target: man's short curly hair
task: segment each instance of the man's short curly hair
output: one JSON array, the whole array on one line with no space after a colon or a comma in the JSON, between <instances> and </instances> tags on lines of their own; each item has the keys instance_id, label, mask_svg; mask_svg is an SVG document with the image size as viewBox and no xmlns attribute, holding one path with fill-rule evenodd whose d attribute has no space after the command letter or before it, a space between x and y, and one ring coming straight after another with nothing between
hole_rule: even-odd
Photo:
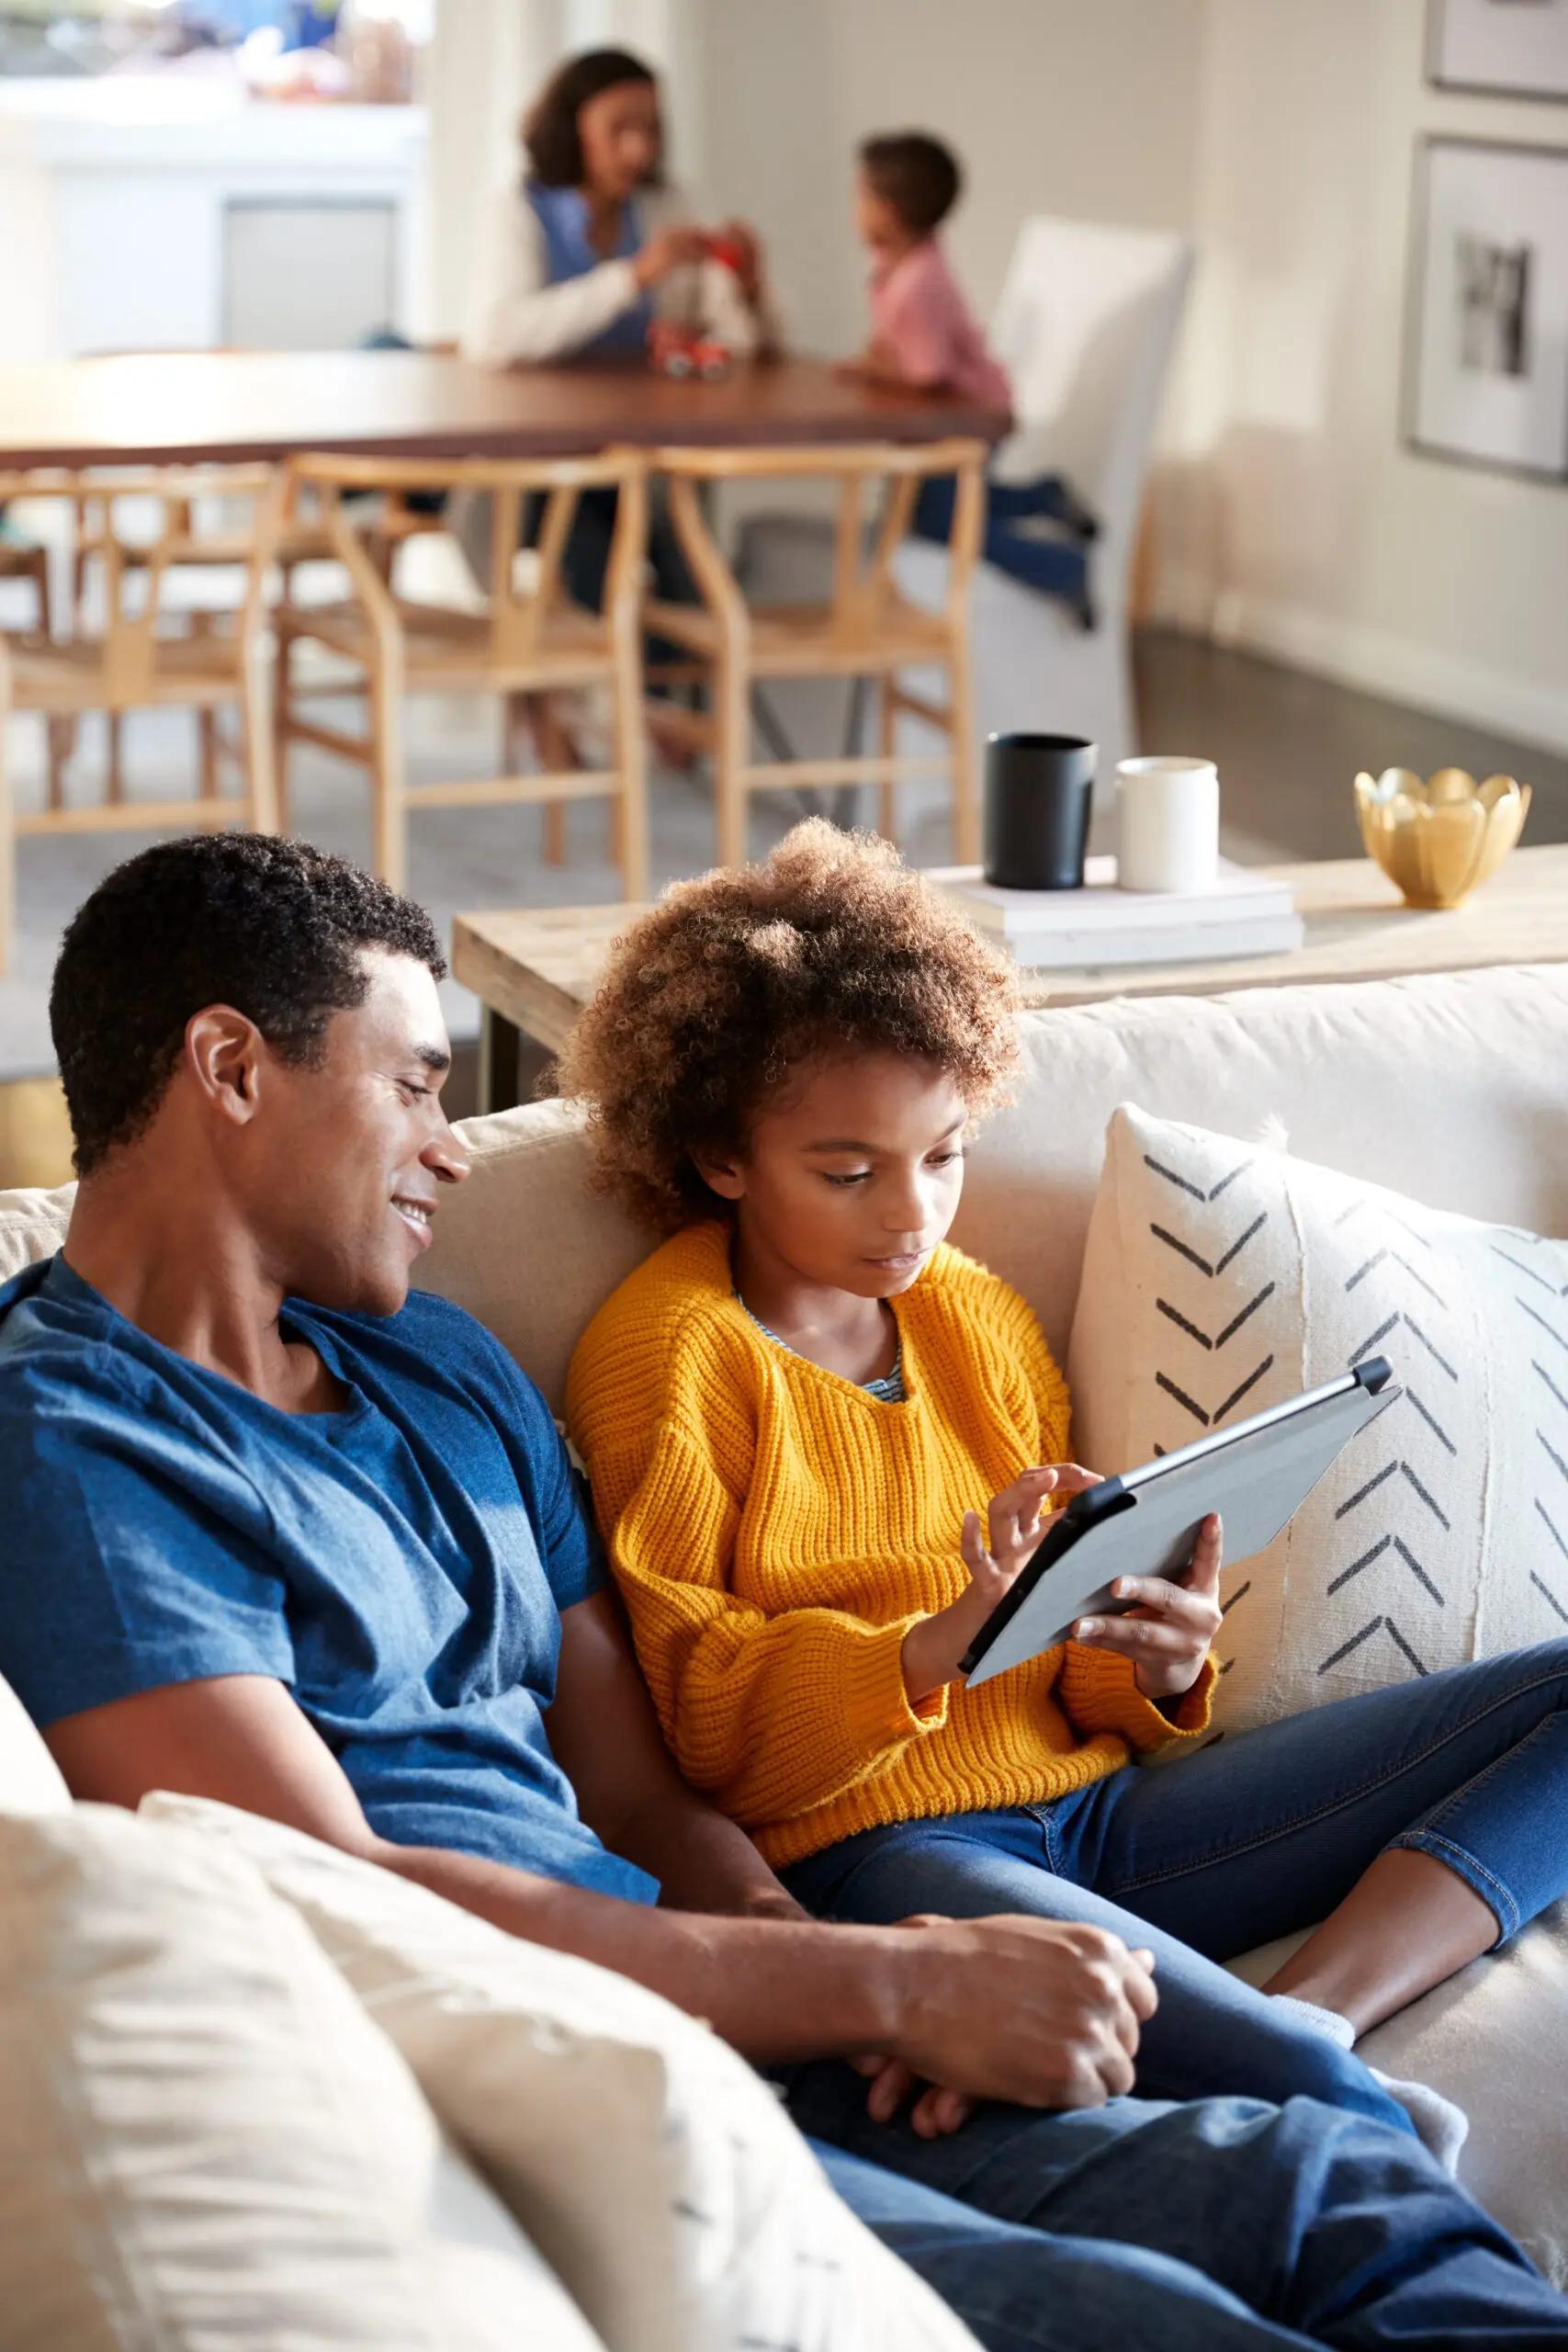
<instances>
[{"instance_id":1,"label":"man's short curly hair","mask_svg":"<svg viewBox=\"0 0 1568 2352\"><path fill-rule=\"evenodd\" d=\"M755 1111L807 1065L838 1056L879 1051L921 1058L947 1071L975 1114L1002 1100L1017 1062L1015 971L919 874L905 867L889 843L814 820L797 826L761 865L719 870L677 887L615 944L602 984L563 1053L560 1091L588 1104L597 1182L640 1221L665 1232L725 1210L699 1174L692 1153L741 1151Z\"/></svg>"},{"instance_id":2,"label":"man's short curly hair","mask_svg":"<svg viewBox=\"0 0 1568 2352\"><path fill-rule=\"evenodd\" d=\"M222 833L162 842L118 866L90 894L67 927L52 981L49 1016L73 1131L76 1170L88 1177L117 1146L132 1141L152 1121L174 1074L190 1018L209 1004L226 1003L251 1019L281 1058L301 1064L318 1057L330 1015L362 1003L370 988L362 951L378 948L423 961L438 980L446 971L436 932L424 910L349 863L300 842L254 834Z\"/></svg>"}]
</instances>

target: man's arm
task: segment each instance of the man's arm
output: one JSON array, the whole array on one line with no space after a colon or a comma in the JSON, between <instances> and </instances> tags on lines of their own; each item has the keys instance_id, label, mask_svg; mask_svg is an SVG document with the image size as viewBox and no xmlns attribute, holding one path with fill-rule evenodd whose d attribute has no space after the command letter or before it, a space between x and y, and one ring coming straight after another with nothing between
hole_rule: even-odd
<instances>
[{"instance_id":1,"label":"man's arm","mask_svg":"<svg viewBox=\"0 0 1568 2352\"><path fill-rule=\"evenodd\" d=\"M802 1918L807 1916L768 1867L746 1833L686 1783L671 1758L614 1598L604 1589L564 1610L556 1698L547 1719L551 1749L575 1789L581 1816L607 1848L660 1880L666 1905L682 1910Z\"/></svg>"},{"instance_id":2,"label":"man's arm","mask_svg":"<svg viewBox=\"0 0 1568 2352\"><path fill-rule=\"evenodd\" d=\"M606 1965L700 2017L757 2064L881 2052L902 2059L916 2075L973 2096L1047 2107L1097 2105L1131 2088L1139 2020L1153 2013L1155 1991L1144 1966L1113 1937L1086 1927L1031 1919L929 1923L921 1932L653 1911L457 1852L393 1846L372 1831L345 1773L280 1682L242 1674L141 1692L53 1724L45 1737L76 1798L135 1807L153 1788L208 1797L285 1824L425 1886L516 1936Z\"/></svg>"}]
</instances>

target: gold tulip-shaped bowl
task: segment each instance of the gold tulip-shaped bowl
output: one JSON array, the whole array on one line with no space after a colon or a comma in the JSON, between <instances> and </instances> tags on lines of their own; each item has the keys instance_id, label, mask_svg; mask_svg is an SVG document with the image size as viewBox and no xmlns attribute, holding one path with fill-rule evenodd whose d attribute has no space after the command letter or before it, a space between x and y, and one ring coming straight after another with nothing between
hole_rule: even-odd
<instances>
[{"instance_id":1,"label":"gold tulip-shaped bowl","mask_svg":"<svg viewBox=\"0 0 1568 2352\"><path fill-rule=\"evenodd\" d=\"M1470 774L1453 767L1439 770L1427 783L1408 769L1389 768L1375 779L1364 771L1356 777L1357 806L1364 847L1413 908L1430 910L1457 908L1494 872L1518 840L1530 803L1530 787L1498 774L1478 786Z\"/></svg>"}]
</instances>

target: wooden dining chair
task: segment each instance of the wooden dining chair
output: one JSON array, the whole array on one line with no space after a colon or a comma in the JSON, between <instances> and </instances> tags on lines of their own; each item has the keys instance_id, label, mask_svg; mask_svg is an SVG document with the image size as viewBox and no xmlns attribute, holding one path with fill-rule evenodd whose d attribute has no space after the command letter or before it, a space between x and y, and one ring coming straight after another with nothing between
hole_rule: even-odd
<instances>
[{"instance_id":1,"label":"wooden dining chair","mask_svg":"<svg viewBox=\"0 0 1568 2352\"><path fill-rule=\"evenodd\" d=\"M293 596L296 571L304 565L334 562L335 555L322 524L295 483L287 481L272 554L285 598ZM176 537L166 560L170 571L197 569L243 573L250 556L249 531L243 522L227 528L197 528L187 504L176 518ZM404 496L391 494L379 501L365 532L366 543L384 578L391 580L399 550L412 539L442 530L441 517L411 506ZM101 505L85 493L75 501L72 573L72 611L77 628L90 618L89 584L101 552ZM107 793L111 803L123 799L123 714L107 715ZM61 806L64 760L74 748L74 725L62 720L51 739L50 804ZM233 606L234 598L219 595L208 605L194 601L187 593L180 605L188 625L198 634ZM120 547L121 564L129 571L146 561L146 543L126 542ZM203 759L210 757L204 732Z\"/></svg>"},{"instance_id":2,"label":"wooden dining chair","mask_svg":"<svg viewBox=\"0 0 1568 2352\"><path fill-rule=\"evenodd\" d=\"M63 499L89 519L104 575L102 625L58 642L39 637L7 639L0 684L0 723L9 711L40 713L52 727L68 726L84 714L175 707L195 711L202 732L198 794L152 800L103 799L63 805L55 778L44 808L18 813L11 804L0 724L0 969L6 968L14 918L14 841L17 836L127 829L245 827L276 831L276 808L265 683L266 644L265 590L277 525L282 479L275 468L175 468L83 475L0 474L0 498ZM245 590L240 609L195 632L169 615L164 591L173 565L199 560L200 517L213 501L247 503ZM132 501L159 518L152 538L122 539L118 518ZM226 736L219 716L229 707L238 714L235 732ZM223 791L225 763L237 772L237 791Z\"/></svg>"},{"instance_id":3,"label":"wooden dining chair","mask_svg":"<svg viewBox=\"0 0 1568 2352\"><path fill-rule=\"evenodd\" d=\"M547 850L559 845L566 805L575 799L607 798L613 807L612 844L626 899L647 896L649 862L640 636L647 517L646 468L636 451L612 451L589 460L421 461L309 455L291 461L291 480L316 499L333 549L348 571L353 594L344 603L304 606L287 601L276 609L276 730L285 814L289 747L304 741L365 767L372 783L373 871L400 888L407 877L409 811L438 806L544 805ZM491 502L489 582L484 608L478 612L418 602L399 593L375 558L369 529L344 508L344 497L361 491L477 492ZM503 774L489 778L410 783L406 772L401 703L411 691L494 695L503 710ZM565 594L561 561L581 492L607 486L619 494L602 615L587 612ZM608 689L612 729L608 765L594 767L574 761L553 699L566 690L591 685ZM367 724L358 734L300 715L299 703L309 695L350 692L364 697ZM301 681L293 656L309 640L348 662L358 674L349 685ZM526 500L540 501L536 562L518 564ZM546 765L536 773L522 768L519 741L525 715Z\"/></svg>"},{"instance_id":4,"label":"wooden dining chair","mask_svg":"<svg viewBox=\"0 0 1568 2352\"><path fill-rule=\"evenodd\" d=\"M967 603L983 524L985 446L977 441L952 440L922 446L661 450L651 460L668 477L671 516L703 601L698 607L650 601L644 618L649 634L674 642L707 676L710 708L684 715L681 728L713 762L718 858L725 865L744 862L750 795L761 790L876 782L881 831L894 837L896 786L936 772L952 775L954 854L960 864L979 859L977 762L973 726ZM838 485L838 505L831 594L810 604L749 604L708 524L701 492L719 481L817 476ZM880 686L880 737L875 754L756 762L750 741L753 688L765 681L817 677L862 679ZM936 613L914 605L900 593L892 575L893 557L908 531L921 483L938 477L954 478L949 594ZM896 747L898 716L912 717L949 738L950 750L940 757L905 753ZM905 682L908 672L946 672L947 700L939 705ZM870 515L867 494L883 490L879 514Z\"/></svg>"},{"instance_id":5,"label":"wooden dining chair","mask_svg":"<svg viewBox=\"0 0 1568 2352\"><path fill-rule=\"evenodd\" d=\"M32 592L33 627L10 629L11 636L51 641L55 633L55 609L52 591L51 554L46 545L27 540L0 539L0 582L27 582ZM68 718L51 718L47 726L47 775L51 805L59 805L64 764L74 738L74 722Z\"/></svg>"},{"instance_id":6,"label":"wooden dining chair","mask_svg":"<svg viewBox=\"0 0 1568 2352\"><path fill-rule=\"evenodd\" d=\"M30 583L35 605L36 620L34 631L27 632L51 639L54 629L49 553L45 546L0 538L0 581L24 581Z\"/></svg>"}]
</instances>

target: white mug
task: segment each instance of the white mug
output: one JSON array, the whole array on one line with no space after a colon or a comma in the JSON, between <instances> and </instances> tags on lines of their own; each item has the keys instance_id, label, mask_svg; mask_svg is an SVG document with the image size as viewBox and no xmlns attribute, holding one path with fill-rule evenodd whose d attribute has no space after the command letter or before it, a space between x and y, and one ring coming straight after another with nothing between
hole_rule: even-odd
<instances>
[{"instance_id":1,"label":"white mug","mask_svg":"<svg viewBox=\"0 0 1568 2352\"><path fill-rule=\"evenodd\" d=\"M1183 756L1150 756L1122 760L1116 771L1119 835L1118 884L1123 890L1151 892L1198 892L1213 887L1217 876L1219 801L1217 771L1213 763Z\"/></svg>"}]
</instances>

